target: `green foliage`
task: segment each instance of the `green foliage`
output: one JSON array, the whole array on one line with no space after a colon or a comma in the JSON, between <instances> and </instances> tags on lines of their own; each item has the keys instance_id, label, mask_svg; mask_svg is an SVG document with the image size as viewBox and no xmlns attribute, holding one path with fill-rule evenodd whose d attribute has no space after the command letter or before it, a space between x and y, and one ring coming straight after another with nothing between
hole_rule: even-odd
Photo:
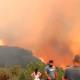
<instances>
[{"instance_id":1,"label":"green foliage","mask_svg":"<svg viewBox=\"0 0 80 80\"><path fill-rule=\"evenodd\" d=\"M8 72L8 70L4 69L1 68L0 71L0 80L9 80L10 76Z\"/></svg>"},{"instance_id":2,"label":"green foliage","mask_svg":"<svg viewBox=\"0 0 80 80\"><path fill-rule=\"evenodd\" d=\"M19 80L26 80L26 78L24 72L22 72L19 77Z\"/></svg>"},{"instance_id":3,"label":"green foliage","mask_svg":"<svg viewBox=\"0 0 80 80\"><path fill-rule=\"evenodd\" d=\"M31 61L33 62L31 62L25 66L27 67L25 68L21 68L21 67L16 65L10 68L0 68L0 78L2 78L1 76L7 75L5 76L8 78L10 78L10 80L33 80L33 78L31 76L32 72L34 72L34 71L37 67L42 74L41 77L41 79L45 80L46 76L44 72L44 70L45 64L39 61L35 62ZM61 68L57 68L58 75L58 79L56 80L61 80L63 74L63 70ZM4 79L2 80L7 80L8 79ZM1 80L3 79L0 79Z\"/></svg>"},{"instance_id":4,"label":"green foliage","mask_svg":"<svg viewBox=\"0 0 80 80\"><path fill-rule=\"evenodd\" d=\"M10 68L10 73L11 71L12 76L18 76L20 73L20 66L16 65Z\"/></svg>"},{"instance_id":5,"label":"green foliage","mask_svg":"<svg viewBox=\"0 0 80 80\"><path fill-rule=\"evenodd\" d=\"M22 70L20 66L18 65L16 65L12 67L9 69L9 72L11 76L11 80L18 80L19 77L22 71L20 70Z\"/></svg>"},{"instance_id":6,"label":"green foliage","mask_svg":"<svg viewBox=\"0 0 80 80\"><path fill-rule=\"evenodd\" d=\"M57 80L61 80L62 78L63 73L64 73L62 69L58 67L57 69L58 75L58 76Z\"/></svg>"},{"instance_id":7,"label":"green foliage","mask_svg":"<svg viewBox=\"0 0 80 80\"><path fill-rule=\"evenodd\" d=\"M33 73L31 72L35 72L34 71L37 67L42 74L44 71L44 65L45 67L44 63L43 63L39 61L37 62L33 62L29 63L26 67L26 69L25 73L28 80L32 80L31 74Z\"/></svg>"}]
</instances>

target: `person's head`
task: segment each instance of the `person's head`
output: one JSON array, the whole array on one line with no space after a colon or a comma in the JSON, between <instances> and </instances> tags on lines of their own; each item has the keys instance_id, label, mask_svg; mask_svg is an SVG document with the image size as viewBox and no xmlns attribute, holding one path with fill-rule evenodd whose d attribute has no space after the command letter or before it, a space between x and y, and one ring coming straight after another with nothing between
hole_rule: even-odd
<instances>
[{"instance_id":1,"label":"person's head","mask_svg":"<svg viewBox=\"0 0 80 80\"><path fill-rule=\"evenodd\" d=\"M38 71L38 68L36 68L35 71L36 75Z\"/></svg>"},{"instance_id":2,"label":"person's head","mask_svg":"<svg viewBox=\"0 0 80 80\"><path fill-rule=\"evenodd\" d=\"M80 55L75 55L73 59L73 65L76 66L80 66Z\"/></svg>"},{"instance_id":3,"label":"person's head","mask_svg":"<svg viewBox=\"0 0 80 80\"><path fill-rule=\"evenodd\" d=\"M54 61L53 60L49 60L49 66L53 66Z\"/></svg>"}]
</instances>

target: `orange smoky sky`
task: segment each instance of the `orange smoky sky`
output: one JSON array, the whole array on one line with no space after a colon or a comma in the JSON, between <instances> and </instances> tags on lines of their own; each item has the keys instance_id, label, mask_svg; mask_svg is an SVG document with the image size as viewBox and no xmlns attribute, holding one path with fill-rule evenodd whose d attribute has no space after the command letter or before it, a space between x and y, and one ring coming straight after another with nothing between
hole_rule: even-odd
<instances>
[{"instance_id":1,"label":"orange smoky sky","mask_svg":"<svg viewBox=\"0 0 80 80\"><path fill-rule=\"evenodd\" d=\"M77 54L79 54L80 46L80 10L80 1L78 0L42 0L0 0L0 38L5 40L5 42L7 45L16 46L23 48L32 50L35 54L39 56L44 55L45 58L45 55L49 55L49 58L52 58L56 55L58 57L55 57L61 59L62 57L60 56L62 56L66 57L67 54L66 62L67 61L71 58L68 57L76 53ZM62 59L61 62L63 61ZM48 49L48 53L47 51ZM51 57L50 56L51 54Z\"/></svg>"}]
</instances>

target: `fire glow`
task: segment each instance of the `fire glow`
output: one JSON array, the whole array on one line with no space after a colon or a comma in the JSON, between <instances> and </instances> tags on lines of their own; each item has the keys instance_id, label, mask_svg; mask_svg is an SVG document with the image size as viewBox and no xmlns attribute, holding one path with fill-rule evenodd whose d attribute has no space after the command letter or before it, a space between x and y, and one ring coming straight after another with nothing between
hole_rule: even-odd
<instances>
[{"instance_id":1,"label":"fire glow","mask_svg":"<svg viewBox=\"0 0 80 80\"><path fill-rule=\"evenodd\" d=\"M47 63L46 62L43 58L39 57L39 58L43 63Z\"/></svg>"},{"instance_id":2,"label":"fire glow","mask_svg":"<svg viewBox=\"0 0 80 80\"><path fill-rule=\"evenodd\" d=\"M4 46L5 45L4 40L0 40L0 46Z\"/></svg>"},{"instance_id":3,"label":"fire glow","mask_svg":"<svg viewBox=\"0 0 80 80\"><path fill-rule=\"evenodd\" d=\"M80 6L80 0L21 0L23 1L15 0L0 0L0 37L1 38L0 42L0 46L1 46L5 45L5 41L1 39L5 38L6 39L7 37L7 44L31 50L32 51L34 51L33 55L35 54L39 59L41 56L41 60L42 62L46 62L50 59L52 59L58 64L62 64L63 62L66 64L67 64L71 63L71 59L73 55L78 54L80 54L80 10L79 4ZM60 43L56 43L57 39ZM50 44L46 46L47 43L51 43ZM63 42L60 42L61 40Z\"/></svg>"}]
</instances>

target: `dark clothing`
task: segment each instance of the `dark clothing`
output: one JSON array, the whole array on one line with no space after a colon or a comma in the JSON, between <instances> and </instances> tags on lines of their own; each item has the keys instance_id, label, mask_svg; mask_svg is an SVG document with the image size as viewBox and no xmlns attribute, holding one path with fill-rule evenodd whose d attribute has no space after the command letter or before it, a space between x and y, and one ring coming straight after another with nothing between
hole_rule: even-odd
<instances>
[{"instance_id":1,"label":"dark clothing","mask_svg":"<svg viewBox=\"0 0 80 80\"><path fill-rule=\"evenodd\" d=\"M64 74L64 78L68 80L80 80L80 67L70 67L66 69Z\"/></svg>"}]
</instances>

